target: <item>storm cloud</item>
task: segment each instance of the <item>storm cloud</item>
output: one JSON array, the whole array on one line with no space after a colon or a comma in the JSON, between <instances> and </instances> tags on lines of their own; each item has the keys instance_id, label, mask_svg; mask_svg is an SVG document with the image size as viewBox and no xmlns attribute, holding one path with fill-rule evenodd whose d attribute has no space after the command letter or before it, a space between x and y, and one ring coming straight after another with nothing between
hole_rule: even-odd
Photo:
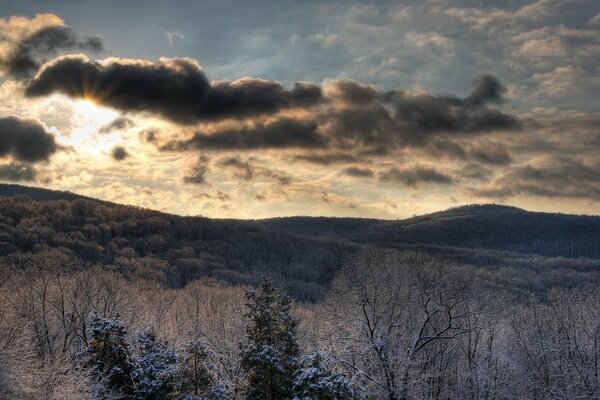
<instances>
[{"instance_id":1,"label":"storm cloud","mask_svg":"<svg viewBox=\"0 0 600 400\"><path fill-rule=\"evenodd\" d=\"M58 147L53 135L49 133L39 121L32 119L26 119L19 117L2 117L0 120L0 157L12 156L14 160L26 162L33 162L46 161L57 151Z\"/></svg>"}]
</instances>

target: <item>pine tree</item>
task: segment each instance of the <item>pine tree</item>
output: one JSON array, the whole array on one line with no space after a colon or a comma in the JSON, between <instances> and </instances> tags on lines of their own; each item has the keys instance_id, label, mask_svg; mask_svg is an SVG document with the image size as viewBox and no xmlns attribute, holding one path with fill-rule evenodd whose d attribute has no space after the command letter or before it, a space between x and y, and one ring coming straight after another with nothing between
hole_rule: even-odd
<instances>
[{"instance_id":1,"label":"pine tree","mask_svg":"<svg viewBox=\"0 0 600 400\"><path fill-rule=\"evenodd\" d=\"M181 375L179 386L179 390L184 393L190 393L196 396L208 396L211 392L214 381L213 376L208 365L208 351L205 345L198 340L192 340L187 345L184 350Z\"/></svg>"},{"instance_id":2,"label":"pine tree","mask_svg":"<svg viewBox=\"0 0 600 400\"><path fill-rule=\"evenodd\" d=\"M130 350L126 338L127 333L125 325L120 320L106 319L93 316L90 325L90 333L91 339L89 349L89 366L92 368L94 380L105 384L105 392L118 392L125 398L132 398L135 389L132 377L134 366L132 362Z\"/></svg>"},{"instance_id":3,"label":"pine tree","mask_svg":"<svg viewBox=\"0 0 600 400\"><path fill-rule=\"evenodd\" d=\"M146 330L138 336L139 350L140 355L137 361L137 365L132 375L136 384L136 388L137 398L144 400L165 399L170 397L175 391L175 383L178 379L180 372L178 365L178 360L176 354L167 348L166 344L158 342L154 331L150 330Z\"/></svg>"},{"instance_id":4,"label":"pine tree","mask_svg":"<svg viewBox=\"0 0 600 400\"><path fill-rule=\"evenodd\" d=\"M246 330L247 344L242 346L241 366L245 376L245 381L242 392L246 399L267 400L292 399L293 395L293 377L297 368L298 356L298 346L296 340L296 332L298 321L290 315L291 305L291 300L282 289L274 287L272 281L267 278L263 278L260 287L257 291L246 291L246 300L248 324Z\"/></svg>"},{"instance_id":5,"label":"pine tree","mask_svg":"<svg viewBox=\"0 0 600 400\"><path fill-rule=\"evenodd\" d=\"M347 400L354 399L354 393L347 378L342 375L333 373L325 369L322 365L323 357L318 352L306 357L304 361L305 366L297 371L294 383L295 400Z\"/></svg>"}]
</instances>

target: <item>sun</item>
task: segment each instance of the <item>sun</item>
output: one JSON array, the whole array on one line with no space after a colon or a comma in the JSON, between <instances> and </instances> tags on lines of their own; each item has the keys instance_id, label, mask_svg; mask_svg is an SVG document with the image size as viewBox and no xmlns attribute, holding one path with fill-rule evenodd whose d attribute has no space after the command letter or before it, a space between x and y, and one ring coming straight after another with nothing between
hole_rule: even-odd
<instances>
[{"instance_id":1,"label":"sun","mask_svg":"<svg viewBox=\"0 0 600 400\"><path fill-rule=\"evenodd\" d=\"M105 125L114 119L119 114L115 111L108 108L96 105L93 101L87 100L77 100L72 102L72 108L77 119L96 128L99 128Z\"/></svg>"},{"instance_id":2,"label":"sun","mask_svg":"<svg viewBox=\"0 0 600 400\"><path fill-rule=\"evenodd\" d=\"M65 143L73 146L80 153L87 153L94 156L100 156L109 151L115 145L121 142L121 137L119 133L115 132L102 132L101 128L108 125L112 121L120 115L117 111L104 107L100 106L89 100L76 100L68 102L72 110L71 121L72 128L70 134L63 139Z\"/></svg>"}]
</instances>

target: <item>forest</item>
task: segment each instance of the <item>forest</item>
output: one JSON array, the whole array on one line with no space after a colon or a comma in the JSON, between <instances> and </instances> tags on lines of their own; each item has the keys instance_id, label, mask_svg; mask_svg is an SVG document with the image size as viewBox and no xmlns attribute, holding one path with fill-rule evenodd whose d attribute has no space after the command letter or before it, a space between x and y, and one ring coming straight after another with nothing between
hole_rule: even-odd
<instances>
[{"instance_id":1,"label":"forest","mask_svg":"<svg viewBox=\"0 0 600 400\"><path fill-rule=\"evenodd\" d=\"M287 218L257 221L223 220L179 216L36 189L16 191L14 186L0 197L0 399L402 399L600 399L600 258L598 254L600 218L538 213L494 205L463 207L402 221L311 218ZM510 225L518 231L509 235Z\"/></svg>"}]
</instances>

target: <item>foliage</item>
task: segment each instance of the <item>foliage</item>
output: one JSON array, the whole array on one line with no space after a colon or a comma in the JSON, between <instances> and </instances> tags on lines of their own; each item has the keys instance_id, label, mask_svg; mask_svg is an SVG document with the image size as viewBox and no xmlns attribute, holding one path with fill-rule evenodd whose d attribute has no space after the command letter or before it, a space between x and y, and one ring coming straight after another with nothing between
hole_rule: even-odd
<instances>
[{"instance_id":1,"label":"foliage","mask_svg":"<svg viewBox=\"0 0 600 400\"><path fill-rule=\"evenodd\" d=\"M273 281L265 277L256 291L247 291L246 296L248 310L246 317L249 322L246 329L247 343L242 346L242 353L241 366L245 374L245 381L242 390L246 399L288 399L292 397L293 391L293 376L297 366L299 349L296 340L296 333L298 321L290 315L291 300L282 289L273 287Z\"/></svg>"}]
</instances>

